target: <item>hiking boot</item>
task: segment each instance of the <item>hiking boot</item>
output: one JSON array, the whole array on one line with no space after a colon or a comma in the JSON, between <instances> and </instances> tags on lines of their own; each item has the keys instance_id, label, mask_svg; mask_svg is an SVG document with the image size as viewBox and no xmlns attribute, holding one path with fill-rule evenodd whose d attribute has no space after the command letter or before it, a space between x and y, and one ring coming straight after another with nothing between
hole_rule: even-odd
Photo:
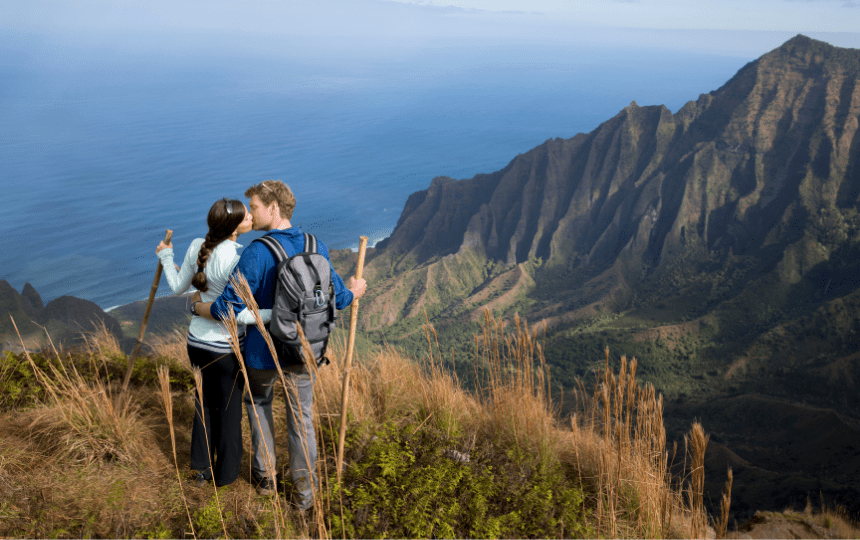
<instances>
[{"instance_id":1,"label":"hiking boot","mask_svg":"<svg viewBox=\"0 0 860 540\"><path fill-rule=\"evenodd\" d=\"M210 479L205 477L203 473L198 472L196 476L191 480L189 482L191 486L198 488L204 487L209 483Z\"/></svg>"},{"instance_id":2,"label":"hiking boot","mask_svg":"<svg viewBox=\"0 0 860 540\"><path fill-rule=\"evenodd\" d=\"M267 477L262 477L254 480L255 488L258 495L265 496L270 496L276 494L276 483L271 479Z\"/></svg>"},{"instance_id":3,"label":"hiking boot","mask_svg":"<svg viewBox=\"0 0 860 540\"><path fill-rule=\"evenodd\" d=\"M306 516L311 514L314 506L314 497L303 497L295 491L291 493L290 500L291 506L301 514Z\"/></svg>"},{"instance_id":4,"label":"hiking boot","mask_svg":"<svg viewBox=\"0 0 860 540\"><path fill-rule=\"evenodd\" d=\"M304 515L309 515L312 511L314 507L314 500L306 501L299 501L293 500L292 504L294 508Z\"/></svg>"},{"instance_id":5,"label":"hiking boot","mask_svg":"<svg viewBox=\"0 0 860 540\"><path fill-rule=\"evenodd\" d=\"M298 516L305 521L309 522L313 521L314 515L314 507L313 505L305 509L295 508L295 512L297 516Z\"/></svg>"}]
</instances>

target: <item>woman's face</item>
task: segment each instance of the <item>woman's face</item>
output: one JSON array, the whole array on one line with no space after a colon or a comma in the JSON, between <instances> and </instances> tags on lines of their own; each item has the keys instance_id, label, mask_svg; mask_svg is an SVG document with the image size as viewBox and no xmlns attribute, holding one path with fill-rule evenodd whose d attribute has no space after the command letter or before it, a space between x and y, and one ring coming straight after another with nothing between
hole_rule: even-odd
<instances>
[{"instance_id":1,"label":"woman's face","mask_svg":"<svg viewBox=\"0 0 860 540\"><path fill-rule=\"evenodd\" d=\"M239 225L235 231L240 235L246 233L252 230L253 224L253 219L252 215L245 206L245 216L243 220Z\"/></svg>"}]
</instances>

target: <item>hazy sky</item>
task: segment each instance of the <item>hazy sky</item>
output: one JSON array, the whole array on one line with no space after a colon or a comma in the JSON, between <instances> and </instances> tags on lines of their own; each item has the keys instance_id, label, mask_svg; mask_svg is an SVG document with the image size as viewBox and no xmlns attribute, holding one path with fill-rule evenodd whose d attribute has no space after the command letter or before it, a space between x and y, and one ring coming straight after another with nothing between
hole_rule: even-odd
<instances>
[{"instance_id":1,"label":"hazy sky","mask_svg":"<svg viewBox=\"0 0 860 540\"><path fill-rule=\"evenodd\" d=\"M404 3L441 7L447 6L470 10L497 13L542 13L568 22L601 26L618 26L636 28L675 29L763 30L822 32L858 32L860 0L397 0Z\"/></svg>"},{"instance_id":2,"label":"hazy sky","mask_svg":"<svg viewBox=\"0 0 860 540\"><path fill-rule=\"evenodd\" d=\"M530 41L631 45L709 51L719 54L758 57L799 32L844 47L860 47L860 0L363 0L345 1L323 0L230 0L164 0L136 1L108 0L3 0L0 6L0 47L13 47L44 38L59 39L70 46L100 44L109 47L209 51L242 50L272 54L300 54L304 51L346 52L431 46L449 41L479 43Z\"/></svg>"}]
</instances>

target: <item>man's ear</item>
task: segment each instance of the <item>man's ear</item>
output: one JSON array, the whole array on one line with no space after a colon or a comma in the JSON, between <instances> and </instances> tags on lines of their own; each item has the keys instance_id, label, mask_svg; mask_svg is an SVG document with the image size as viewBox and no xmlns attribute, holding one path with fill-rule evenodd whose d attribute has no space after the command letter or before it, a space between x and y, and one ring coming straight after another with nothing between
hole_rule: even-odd
<instances>
[{"instance_id":1,"label":"man's ear","mask_svg":"<svg viewBox=\"0 0 860 540\"><path fill-rule=\"evenodd\" d=\"M273 209L273 217L277 216L278 219L282 218L281 217L278 203L276 200L271 203L271 206L275 207Z\"/></svg>"}]
</instances>

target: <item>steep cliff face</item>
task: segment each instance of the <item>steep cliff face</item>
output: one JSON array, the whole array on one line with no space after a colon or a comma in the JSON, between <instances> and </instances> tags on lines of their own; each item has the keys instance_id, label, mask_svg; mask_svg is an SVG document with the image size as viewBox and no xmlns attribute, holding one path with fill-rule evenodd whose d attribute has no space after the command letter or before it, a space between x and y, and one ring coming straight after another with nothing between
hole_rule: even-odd
<instances>
[{"instance_id":1,"label":"steep cliff face","mask_svg":"<svg viewBox=\"0 0 860 540\"><path fill-rule=\"evenodd\" d=\"M663 106L638 107L635 102L592 132L565 140L554 139L514 159L504 170L466 180L435 178L427 190L411 195L390 238L380 244L369 269L377 277L406 276L447 256L476 258L510 267L538 259L540 271L563 266L593 277L614 267L624 269L620 278L652 274L677 261L713 263L739 256L752 256L786 283L797 283L808 270L825 260L851 232L847 224L860 198L860 139L857 135L860 100L860 50L840 49L799 35L772 52L745 66L721 88L690 102L674 115ZM494 276L492 272L474 272L457 290L465 294ZM384 306L391 317L408 311L405 297L399 303L389 294Z\"/></svg>"},{"instance_id":2,"label":"steep cliff face","mask_svg":"<svg viewBox=\"0 0 860 540\"><path fill-rule=\"evenodd\" d=\"M547 260L569 256L572 250L587 256L593 249L605 249L613 232L605 230L616 215L623 212L637 181L657 154L662 157L674 133L672 114L664 107L639 107L633 102L629 107L588 135L581 134L569 140L551 140L523 155L518 156L502 171L458 182L448 178L435 178L428 190L411 196L391 237L378 245L379 249L418 263L466 249L476 250L488 257L512 265L537 257Z\"/></svg>"}]
</instances>

